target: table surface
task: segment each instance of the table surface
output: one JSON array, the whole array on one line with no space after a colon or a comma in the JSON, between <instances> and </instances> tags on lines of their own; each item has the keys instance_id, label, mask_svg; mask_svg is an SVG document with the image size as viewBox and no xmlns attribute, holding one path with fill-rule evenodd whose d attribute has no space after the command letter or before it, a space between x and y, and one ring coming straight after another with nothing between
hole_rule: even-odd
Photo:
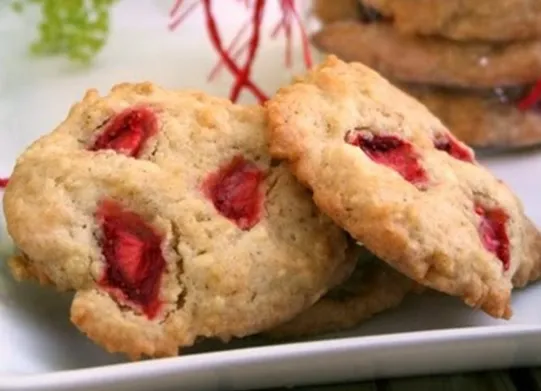
<instances>
[{"instance_id":1,"label":"table surface","mask_svg":"<svg viewBox=\"0 0 541 391\"><path fill-rule=\"evenodd\" d=\"M287 390L300 391L541 391L541 369L529 369L525 368L506 371L496 371L465 374L444 375L391 379L334 385L300 387ZM284 391L287 389L273 389L268 391Z\"/></svg>"}]
</instances>

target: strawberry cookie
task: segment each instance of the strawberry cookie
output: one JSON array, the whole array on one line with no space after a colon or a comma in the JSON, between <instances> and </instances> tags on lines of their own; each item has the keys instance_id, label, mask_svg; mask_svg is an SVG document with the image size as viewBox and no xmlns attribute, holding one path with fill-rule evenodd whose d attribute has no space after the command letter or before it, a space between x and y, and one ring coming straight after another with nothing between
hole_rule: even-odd
<instances>
[{"instance_id":1,"label":"strawberry cookie","mask_svg":"<svg viewBox=\"0 0 541 391\"><path fill-rule=\"evenodd\" d=\"M63 123L59 127L30 146L19 158L4 197L4 207L8 230L21 253L10 262L15 275L24 278L32 277L61 289L76 291L71 310L71 321L91 339L112 352L123 352L132 358L176 355L179 347L192 345L200 337L228 339L257 333L287 321L314 303L331 288L349 276L355 264L356 250L342 231L316 209L307 190L297 183L287 169L268 155L264 130L267 122L262 108L243 107L197 92L168 91L148 83L119 85L103 98L94 90L89 91L81 102L74 105Z\"/></svg>"},{"instance_id":2,"label":"strawberry cookie","mask_svg":"<svg viewBox=\"0 0 541 391\"><path fill-rule=\"evenodd\" d=\"M515 40L537 39L541 37L541 2L537 0L477 0L473 1L455 0L358 0L367 5L373 7L386 17L392 21L394 27L404 34L436 35L458 40L510 41Z\"/></svg>"},{"instance_id":3,"label":"strawberry cookie","mask_svg":"<svg viewBox=\"0 0 541 391\"><path fill-rule=\"evenodd\" d=\"M290 321L266 333L269 337L280 339L285 338L310 336L349 329L357 326L375 315L398 306L409 293L418 288L414 282L395 271L365 249L363 250L353 274L347 280L330 291L313 306Z\"/></svg>"},{"instance_id":4,"label":"strawberry cookie","mask_svg":"<svg viewBox=\"0 0 541 391\"><path fill-rule=\"evenodd\" d=\"M441 38L403 35L387 23L364 23L353 21L342 21L326 25L311 38L315 46L323 52L336 55L346 61L359 61L394 80L402 82L421 83L470 88L488 88L506 86L513 86L532 83L538 80L541 74L541 41L520 41L497 45L478 41L466 42L456 42Z\"/></svg>"},{"instance_id":5,"label":"strawberry cookie","mask_svg":"<svg viewBox=\"0 0 541 391\"><path fill-rule=\"evenodd\" d=\"M453 137L443 124L422 105L397 89L375 72L359 63L348 64L332 56L290 85L280 89L268 103L270 150L274 157L286 160L294 173L312 192L316 204L337 223L377 256L410 278L429 287L463 299L469 306L481 308L494 317L510 318L511 314L510 298L515 274L532 275L539 266L539 252L534 248L540 236L536 228L529 225L521 203L508 187L476 162L473 151Z\"/></svg>"}]
</instances>

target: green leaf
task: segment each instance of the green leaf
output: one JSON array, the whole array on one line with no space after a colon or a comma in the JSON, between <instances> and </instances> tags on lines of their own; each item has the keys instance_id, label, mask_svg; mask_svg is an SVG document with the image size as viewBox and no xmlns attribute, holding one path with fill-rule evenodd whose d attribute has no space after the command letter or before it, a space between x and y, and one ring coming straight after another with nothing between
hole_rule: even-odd
<instances>
[{"instance_id":1,"label":"green leaf","mask_svg":"<svg viewBox=\"0 0 541 391\"><path fill-rule=\"evenodd\" d=\"M24 9L24 5L22 0L11 1L11 7L13 11L17 13L21 13Z\"/></svg>"},{"instance_id":2,"label":"green leaf","mask_svg":"<svg viewBox=\"0 0 541 391\"><path fill-rule=\"evenodd\" d=\"M11 5L15 11L22 12L27 6L36 6L41 8L41 19L38 29L38 38L31 44L30 51L37 55L57 55L64 56L74 61L88 63L99 53L104 46L109 35L110 15L113 6L117 0L14 0Z\"/></svg>"}]
</instances>

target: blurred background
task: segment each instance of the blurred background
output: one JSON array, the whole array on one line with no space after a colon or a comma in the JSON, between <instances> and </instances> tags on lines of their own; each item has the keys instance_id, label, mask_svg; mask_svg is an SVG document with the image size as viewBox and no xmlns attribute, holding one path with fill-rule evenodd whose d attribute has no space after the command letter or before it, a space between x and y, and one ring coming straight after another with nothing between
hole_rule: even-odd
<instances>
[{"instance_id":1,"label":"blurred background","mask_svg":"<svg viewBox=\"0 0 541 391\"><path fill-rule=\"evenodd\" d=\"M209 75L220 59L210 43L201 7L197 7L173 32L169 28L171 7L176 2L169 0L118 0L110 5L108 0L94 0L85 2L100 4L99 9L104 11L109 19L109 31L103 33L97 28L98 43L103 41L103 48L86 58L78 56L78 49L88 47L89 38L83 34L92 29L85 25L85 16L68 9L70 4L83 3L83 0L42 0L37 2L23 1L23 12L13 12L7 0L0 3L0 176L8 175L16 158L23 148L40 135L53 129L65 116L70 106L81 98L87 89L96 88L104 94L112 85L123 82L148 80L169 88L196 88L226 98L234 80L230 72L223 68L212 81L207 80ZM260 47L252 72L258 87L271 94L278 86L290 80L291 74L305 70L297 37L293 38L293 62L291 68L284 67L284 34L272 39L269 35L281 16L277 1L268 1L265 9ZM213 7L224 44L226 47L241 27L251 17L251 12L242 1L216 1ZM62 16L59 6L76 15L68 22L72 27L63 32L70 35L70 41L62 46L59 53L47 52L35 54L31 47L41 37L40 24L45 20L52 30L63 23L55 18ZM249 103L257 102L251 94L243 92L238 102ZM183 1L182 10L187 11L196 0ZM60 41L53 30L50 42ZM52 17L47 18L47 7L53 7ZM93 5L85 10L92 13L98 6ZM49 49L43 43L38 49ZM238 62L243 65L242 55ZM69 57L75 53L75 60Z\"/></svg>"}]
</instances>

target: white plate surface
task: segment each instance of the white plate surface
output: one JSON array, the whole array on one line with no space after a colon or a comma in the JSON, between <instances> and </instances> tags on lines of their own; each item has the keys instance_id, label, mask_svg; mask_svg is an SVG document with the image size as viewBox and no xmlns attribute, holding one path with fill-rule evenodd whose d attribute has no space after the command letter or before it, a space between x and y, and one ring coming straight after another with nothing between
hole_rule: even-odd
<instances>
[{"instance_id":1,"label":"white plate surface","mask_svg":"<svg viewBox=\"0 0 541 391\"><path fill-rule=\"evenodd\" d=\"M77 332L67 320L70 297L28 284L15 284L2 263L0 267L0 391L33 390L169 390L243 389L425 373L541 364L541 284L514 294L513 304L515 316L508 322L494 320L483 314L468 309L457 300L436 295L412 298L397 310L380 316L352 332L329 336L316 341L272 346L259 339L233 342L227 346L217 343L205 343L177 358L131 363L124 362L121 357L108 355ZM123 1L115 13L115 29L108 46L92 69L79 69L61 60L51 59L29 61L23 54L30 35L28 23L0 12L0 175L9 173L16 157L32 140L53 128L65 115L70 105L81 97L85 89L94 86L105 92L112 84L123 81L152 80L168 87L195 87L226 97L230 78L225 74L214 84L206 84L206 74L216 60L199 17L192 18L178 33L170 34L165 30L167 1ZM541 224L541 205L539 201L541 186L541 151L482 160L499 176L510 184L523 200L528 213L537 224ZM282 47L279 42L266 42L255 69L258 82L270 92L290 78L281 65ZM234 25L244 18L235 7L226 7L228 25L223 28L230 34ZM2 258L9 252L9 240L1 226Z\"/></svg>"}]
</instances>

